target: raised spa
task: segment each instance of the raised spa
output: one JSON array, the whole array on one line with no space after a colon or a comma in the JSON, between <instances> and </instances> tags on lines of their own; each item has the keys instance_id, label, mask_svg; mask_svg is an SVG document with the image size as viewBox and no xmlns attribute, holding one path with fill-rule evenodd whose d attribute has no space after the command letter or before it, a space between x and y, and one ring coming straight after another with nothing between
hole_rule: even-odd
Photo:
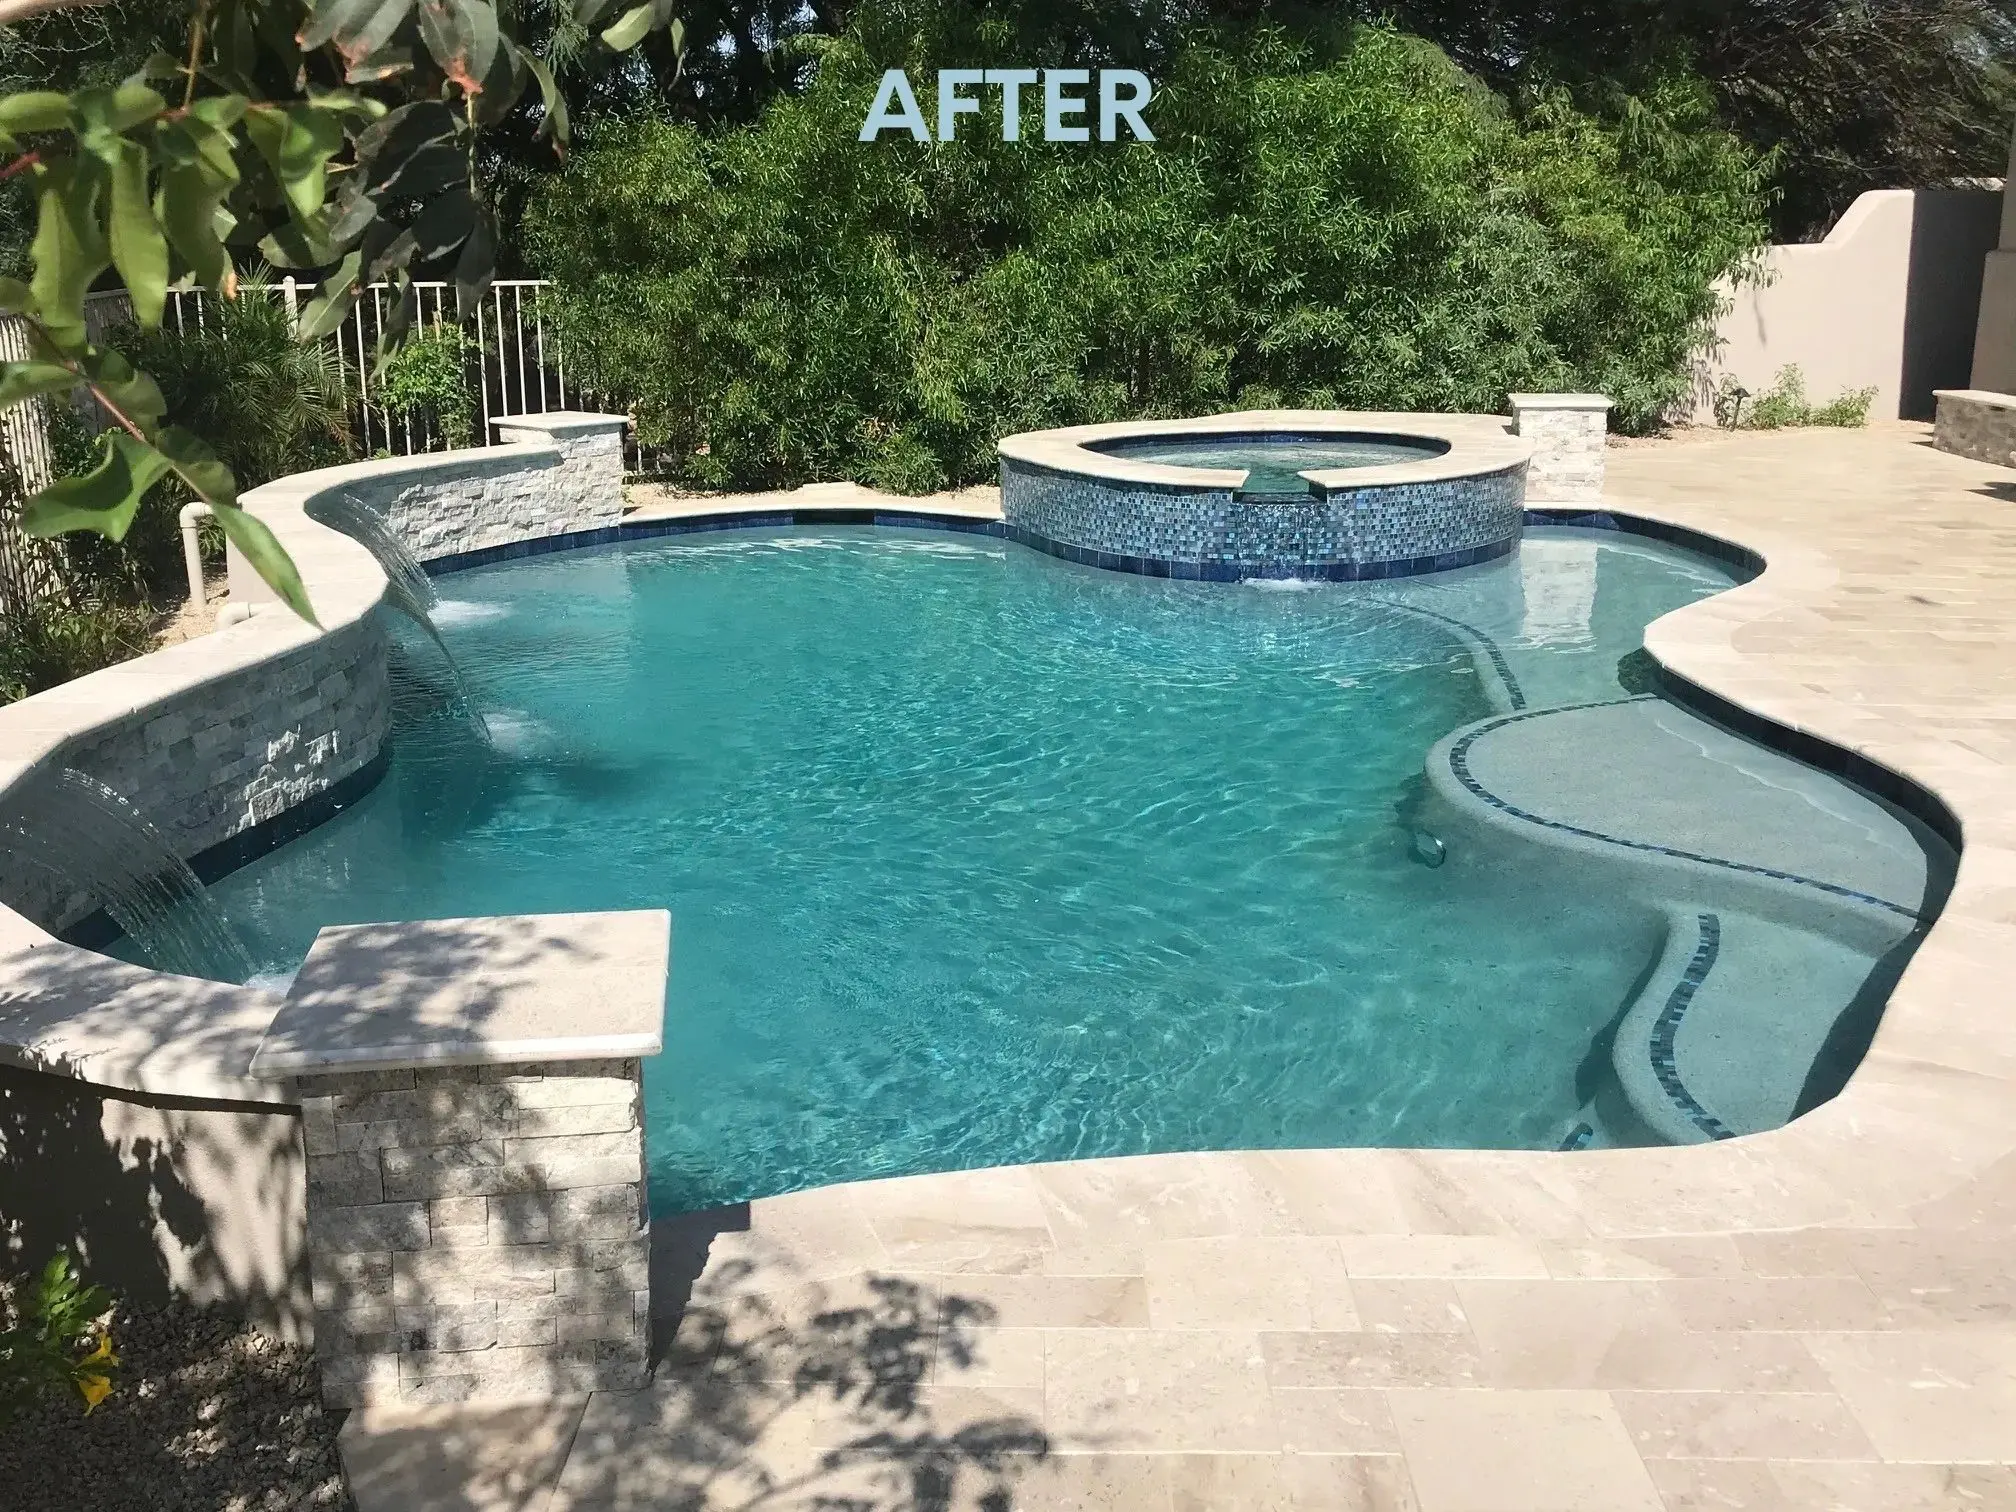
<instances>
[{"instance_id":1,"label":"raised spa","mask_svg":"<svg viewBox=\"0 0 2016 1512\"><path fill-rule=\"evenodd\" d=\"M1010 534L1027 545L1091 566L1185 579L1305 578L1350 579L1398 577L1477 564L1512 551L1522 531L1530 443L1510 434L1502 417L1258 410L1201 419L1084 426L1010 436L999 444L1003 508Z\"/></svg>"}]
</instances>

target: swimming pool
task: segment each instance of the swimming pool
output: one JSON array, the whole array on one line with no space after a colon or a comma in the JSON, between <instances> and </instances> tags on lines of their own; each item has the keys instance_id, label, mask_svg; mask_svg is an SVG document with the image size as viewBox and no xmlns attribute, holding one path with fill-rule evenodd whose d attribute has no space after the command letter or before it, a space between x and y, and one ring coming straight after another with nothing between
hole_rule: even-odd
<instances>
[{"instance_id":1,"label":"swimming pool","mask_svg":"<svg viewBox=\"0 0 2016 1512\"><path fill-rule=\"evenodd\" d=\"M1620 1015L1666 939L1660 916L1591 872L1532 887L1517 862L1431 867L1417 844L1425 754L1449 732L1504 709L1508 677L1531 705L1620 698L1619 668L1650 619L1733 581L1705 558L1598 532L1532 530L1517 557L1431 578L1376 584L1202 584L1098 572L982 535L833 526L724 532L555 554L446 577L440 627L487 714L494 752L442 707L408 711L383 781L347 811L214 886L267 972L291 971L322 925L363 920L664 906L675 916L664 1054L646 1067L647 1138L654 1208L679 1211L830 1182L906 1172L1164 1150L1361 1144L1552 1148L1578 1126ZM410 637L412 675L427 678L427 648Z\"/></svg>"}]
</instances>

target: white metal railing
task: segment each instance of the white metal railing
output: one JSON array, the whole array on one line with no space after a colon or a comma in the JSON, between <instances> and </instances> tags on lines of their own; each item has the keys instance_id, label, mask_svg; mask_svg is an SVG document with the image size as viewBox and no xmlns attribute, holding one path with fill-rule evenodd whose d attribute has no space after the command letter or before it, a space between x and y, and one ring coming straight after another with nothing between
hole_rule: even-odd
<instances>
[{"instance_id":1,"label":"white metal railing","mask_svg":"<svg viewBox=\"0 0 2016 1512\"><path fill-rule=\"evenodd\" d=\"M472 444L491 445L493 417L565 409L569 396L557 330L549 333L544 304L548 280L503 279L495 281L463 328L468 338L469 382L477 424ZM351 405L354 439L362 456L382 451L409 454L439 445L443 438L418 415L395 412L373 401L371 383L377 343L394 297L393 285L371 284L341 326L324 340L333 348ZM95 342L132 318L130 299L123 289L90 295L86 302L86 330ZM418 302L417 327L433 330L457 324L452 285L440 280L414 283ZM170 290L163 320L181 330L203 327L212 293L194 290ZM241 285L241 294L281 299L293 315L312 294L314 286L289 277L275 283ZM586 395L574 393L576 404L586 402Z\"/></svg>"}]
</instances>

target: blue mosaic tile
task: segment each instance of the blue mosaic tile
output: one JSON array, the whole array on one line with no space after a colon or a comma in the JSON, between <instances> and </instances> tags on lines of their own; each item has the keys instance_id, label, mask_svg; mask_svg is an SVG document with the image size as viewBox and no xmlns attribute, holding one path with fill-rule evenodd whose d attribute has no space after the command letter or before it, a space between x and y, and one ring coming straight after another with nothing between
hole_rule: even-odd
<instances>
[{"instance_id":1,"label":"blue mosaic tile","mask_svg":"<svg viewBox=\"0 0 2016 1512\"><path fill-rule=\"evenodd\" d=\"M1512 551L1524 523L1524 465L1457 479L1348 488L1296 496L1244 495L1232 490L1161 489L1060 472L1004 459L1001 470L1003 508L1012 538L1074 561L1073 551L1090 553L1093 564L1166 577L1174 564L1195 564L1215 581L1260 576L1318 577L1341 581L1390 578L1475 564Z\"/></svg>"}]
</instances>

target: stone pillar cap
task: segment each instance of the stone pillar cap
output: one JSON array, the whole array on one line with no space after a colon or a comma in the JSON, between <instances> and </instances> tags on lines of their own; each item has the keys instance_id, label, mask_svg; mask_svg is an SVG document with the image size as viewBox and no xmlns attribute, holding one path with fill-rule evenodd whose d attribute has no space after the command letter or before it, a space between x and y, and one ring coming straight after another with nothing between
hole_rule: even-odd
<instances>
[{"instance_id":1,"label":"stone pillar cap","mask_svg":"<svg viewBox=\"0 0 2016 1512\"><path fill-rule=\"evenodd\" d=\"M658 910L413 921L337 926L322 930L252 1059L251 1074L266 1080L322 1073L550 1061L641 1058L661 1051L665 985L669 968L670 914Z\"/></svg>"},{"instance_id":2,"label":"stone pillar cap","mask_svg":"<svg viewBox=\"0 0 2016 1512\"><path fill-rule=\"evenodd\" d=\"M585 432L628 428L628 416L607 413L566 411L545 411L492 417L491 425L501 432L520 431L541 431L553 435L565 435Z\"/></svg>"},{"instance_id":3,"label":"stone pillar cap","mask_svg":"<svg viewBox=\"0 0 2016 1512\"><path fill-rule=\"evenodd\" d=\"M1579 409L1601 408L1606 410L1615 406L1612 400L1600 394L1554 393L1513 393L1508 395L1508 400L1514 407L1531 409L1550 408Z\"/></svg>"}]
</instances>

